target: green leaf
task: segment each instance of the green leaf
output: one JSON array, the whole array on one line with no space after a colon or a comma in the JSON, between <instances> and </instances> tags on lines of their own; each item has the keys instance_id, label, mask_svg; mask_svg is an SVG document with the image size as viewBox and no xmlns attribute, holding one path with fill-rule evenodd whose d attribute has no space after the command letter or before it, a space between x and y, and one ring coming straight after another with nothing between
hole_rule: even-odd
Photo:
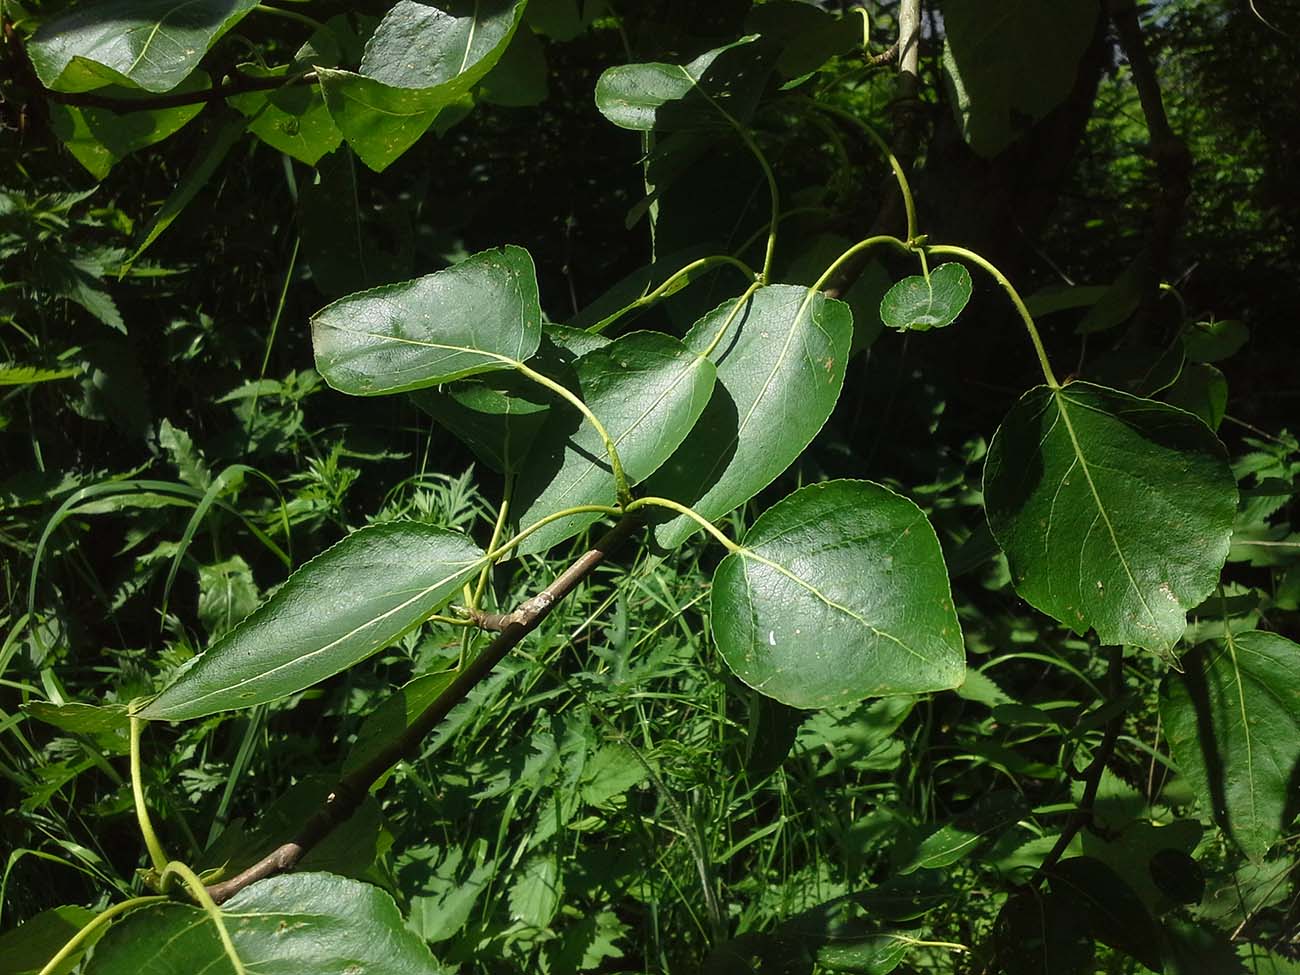
<instances>
[{"instance_id":1,"label":"green leaf","mask_svg":"<svg viewBox=\"0 0 1300 975\"><path fill-rule=\"evenodd\" d=\"M246 120L229 112L218 122L200 147L197 156L174 189L146 227L138 245L123 266L124 270L134 264L157 238L162 235L207 184L218 167L245 130Z\"/></svg>"},{"instance_id":2,"label":"green leaf","mask_svg":"<svg viewBox=\"0 0 1300 975\"><path fill-rule=\"evenodd\" d=\"M709 399L717 375L713 363L671 336L652 332L632 332L579 358L575 364L581 399L604 426L615 443L624 471L632 485L647 479L673 453L695 424ZM520 476L516 507L517 522L522 527L572 506L583 504L615 504L616 492L604 444L592 425L567 404L556 404L552 419L528 455ZM601 517L597 514L577 514L552 522L527 538L518 549L522 554L540 552L575 534Z\"/></svg>"},{"instance_id":3,"label":"green leaf","mask_svg":"<svg viewBox=\"0 0 1300 975\"><path fill-rule=\"evenodd\" d=\"M776 285L758 289L735 318L730 331L709 356L717 366L717 385L695 428L648 484L644 493L667 497L687 505L709 520L715 520L743 504L776 478L802 453L832 413L843 383L854 325L847 306L804 287ZM707 349L735 306L731 299L697 322L685 338L686 347L701 353ZM656 542L666 548L675 548L700 529L694 520L681 515L654 527Z\"/></svg>"},{"instance_id":4,"label":"green leaf","mask_svg":"<svg viewBox=\"0 0 1300 975\"><path fill-rule=\"evenodd\" d=\"M1300 753L1300 646L1280 635L1261 631L1246 631L1201 646L1182 657L1183 674L1168 673L1161 687L1160 713L1176 764L1206 808L1252 859L1259 860L1280 837L1286 825L1282 816L1294 798L1293 779Z\"/></svg>"},{"instance_id":5,"label":"green leaf","mask_svg":"<svg viewBox=\"0 0 1300 975\"><path fill-rule=\"evenodd\" d=\"M1242 322L1235 319L1221 321L1198 322L1190 326L1183 334L1183 342L1188 360L1197 363L1211 363L1227 358L1236 353L1249 339L1249 328Z\"/></svg>"},{"instance_id":6,"label":"green leaf","mask_svg":"<svg viewBox=\"0 0 1300 975\"><path fill-rule=\"evenodd\" d=\"M344 137L368 167L381 172L420 138L443 109L459 101L486 75L504 54L519 24L525 5L524 0L475 0L466 15L459 16L410 0L400 0L385 16L367 43L358 73L322 68L317 71L328 108Z\"/></svg>"},{"instance_id":7,"label":"green leaf","mask_svg":"<svg viewBox=\"0 0 1300 975\"><path fill-rule=\"evenodd\" d=\"M33 366L22 366L14 364L0 365L0 386L25 386L75 377L82 371L80 367L49 369Z\"/></svg>"},{"instance_id":8,"label":"green leaf","mask_svg":"<svg viewBox=\"0 0 1300 975\"><path fill-rule=\"evenodd\" d=\"M563 891L557 860L553 855L538 855L528 860L510 891L509 908L511 917L532 928L542 929L548 926L558 910Z\"/></svg>"},{"instance_id":9,"label":"green leaf","mask_svg":"<svg viewBox=\"0 0 1300 975\"><path fill-rule=\"evenodd\" d=\"M1071 899L1054 891L1044 893L1035 889L1021 888L1008 897L999 913L994 928L995 970L1010 975L1095 975L1095 947L1086 918Z\"/></svg>"},{"instance_id":10,"label":"green leaf","mask_svg":"<svg viewBox=\"0 0 1300 975\"><path fill-rule=\"evenodd\" d=\"M22 710L36 719L70 733L92 737L103 750L115 754L126 754L129 750L129 719L124 706L99 706L78 702L66 702L58 705L44 701L33 701L23 706Z\"/></svg>"},{"instance_id":11,"label":"green leaf","mask_svg":"<svg viewBox=\"0 0 1300 975\"><path fill-rule=\"evenodd\" d=\"M946 263L932 270L928 279L923 276L910 276L894 284L885 295L880 304L880 316L885 325L895 329L920 331L947 326L955 320L971 298L972 284L968 270L958 263Z\"/></svg>"},{"instance_id":12,"label":"green leaf","mask_svg":"<svg viewBox=\"0 0 1300 975\"><path fill-rule=\"evenodd\" d=\"M593 805L599 806L624 793L647 778L646 768L629 746L618 744L611 744L602 747L586 764L581 785L581 793L584 800Z\"/></svg>"},{"instance_id":13,"label":"green leaf","mask_svg":"<svg viewBox=\"0 0 1300 975\"><path fill-rule=\"evenodd\" d=\"M480 840L465 847L452 846L433 870L414 888L420 893L411 897L409 927L426 941L436 943L450 938L463 928L468 921L478 899L496 874L496 862L490 859L480 861L476 854L480 853L484 841Z\"/></svg>"},{"instance_id":14,"label":"green leaf","mask_svg":"<svg viewBox=\"0 0 1300 975\"><path fill-rule=\"evenodd\" d=\"M95 912L79 906L60 906L42 912L10 930L0 935L0 975L38 975L44 967L82 927L95 917ZM54 975L65 975L76 966L87 946L84 945L54 971Z\"/></svg>"},{"instance_id":15,"label":"green leaf","mask_svg":"<svg viewBox=\"0 0 1300 975\"><path fill-rule=\"evenodd\" d=\"M833 56L850 52L861 45L863 32L860 18L852 13L834 16L810 4L793 0L778 0L754 6L746 16L744 29L770 38L780 46L780 53L776 63L777 70L784 78L797 79L817 70Z\"/></svg>"},{"instance_id":16,"label":"green leaf","mask_svg":"<svg viewBox=\"0 0 1300 975\"><path fill-rule=\"evenodd\" d=\"M939 542L922 511L910 501L872 482L843 480L807 486L766 511L746 534L742 550L728 555L715 570L710 613L714 638L729 667L742 681L760 692L795 707L819 708L869 697L950 689L960 685L965 674L964 649Z\"/></svg>"},{"instance_id":17,"label":"green leaf","mask_svg":"<svg viewBox=\"0 0 1300 975\"><path fill-rule=\"evenodd\" d=\"M295 571L266 603L214 644L139 713L149 720L182 720L283 698L341 671L385 647L448 603L482 566L482 551L463 534L413 522L395 522L361 528Z\"/></svg>"},{"instance_id":18,"label":"green leaf","mask_svg":"<svg viewBox=\"0 0 1300 975\"><path fill-rule=\"evenodd\" d=\"M65 105L50 100L48 107L52 130L73 156L98 180L104 179L115 164L131 153L159 142L171 136L202 111L202 103L152 110L119 112L106 109ZM179 90L197 90L208 87L208 77L202 72L196 72ZM104 94L127 99L138 91L110 87Z\"/></svg>"},{"instance_id":19,"label":"green leaf","mask_svg":"<svg viewBox=\"0 0 1300 975\"><path fill-rule=\"evenodd\" d=\"M422 388L490 371L512 368L535 353L540 342L541 318L536 279L531 256L522 247L508 246L476 254L449 268L405 283L386 285L340 299L312 315L312 334L317 367L330 386L353 395L380 395Z\"/></svg>"},{"instance_id":20,"label":"green leaf","mask_svg":"<svg viewBox=\"0 0 1300 975\"><path fill-rule=\"evenodd\" d=\"M231 629L258 606L259 594L251 569L242 557L235 555L225 561L199 566L199 592L197 613L210 639L219 637Z\"/></svg>"},{"instance_id":21,"label":"green leaf","mask_svg":"<svg viewBox=\"0 0 1300 975\"><path fill-rule=\"evenodd\" d=\"M249 119L248 129L268 145L308 165L315 166L322 156L334 151L342 141L342 135L329 113L319 86L303 84L289 84L277 89L236 95L228 99L229 104ZM270 70L252 64L239 65L242 73L254 78L283 77L288 73L288 66Z\"/></svg>"},{"instance_id":22,"label":"green leaf","mask_svg":"<svg viewBox=\"0 0 1300 975\"><path fill-rule=\"evenodd\" d=\"M554 41L562 42L572 40L588 30L596 20L608 14L606 0L530 0L524 18L534 30Z\"/></svg>"},{"instance_id":23,"label":"green leaf","mask_svg":"<svg viewBox=\"0 0 1300 975\"><path fill-rule=\"evenodd\" d=\"M370 971L394 975L437 975L441 970L418 937L406 929L392 896L372 885L324 873L301 873L274 877L252 884L219 908L234 950L248 972L310 972L314 975L342 975ZM88 975L163 975L183 971L217 975L233 975L236 971L221 942L216 928L203 909L178 902L141 909L116 925L102 938L85 970Z\"/></svg>"},{"instance_id":24,"label":"green leaf","mask_svg":"<svg viewBox=\"0 0 1300 975\"><path fill-rule=\"evenodd\" d=\"M1214 589L1227 553L1238 495L1223 447L1203 423L1181 410L1087 383L1072 383L1058 389L1038 387L1026 394L1007 416L990 446L984 474L985 508L994 537L1007 556L1015 590L1033 606L1082 633L1093 627L1103 644L1130 644L1168 655L1186 628L1186 613Z\"/></svg>"},{"instance_id":25,"label":"green leaf","mask_svg":"<svg viewBox=\"0 0 1300 975\"><path fill-rule=\"evenodd\" d=\"M984 0L946 0L943 11L946 40L943 58L944 75L952 93L952 103L964 135L973 150L986 158L997 154L1018 136L1020 116L1037 122L1065 99L1074 86L1079 63L1093 38L1098 6L1090 0L1006 0L992 10Z\"/></svg>"},{"instance_id":26,"label":"green leaf","mask_svg":"<svg viewBox=\"0 0 1300 975\"><path fill-rule=\"evenodd\" d=\"M257 6L257 0L190 0L181 4L170 0L108 0L73 8L43 23L28 43L27 52L42 84L57 91L84 92L114 83L158 93L173 90L190 74L215 42Z\"/></svg>"},{"instance_id":27,"label":"green leaf","mask_svg":"<svg viewBox=\"0 0 1300 975\"><path fill-rule=\"evenodd\" d=\"M483 102L508 107L527 107L541 104L548 96L548 72L545 54L542 44L530 29L518 30L498 62L480 84L479 97Z\"/></svg>"},{"instance_id":28,"label":"green leaf","mask_svg":"<svg viewBox=\"0 0 1300 975\"><path fill-rule=\"evenodd\" d=\"M1059 862L1047 872L1052 893L1065 898L1072 911L1086 917L1093 937L1104 944L1130 955L1154 971L1161 971L1158 928L1136 895L1118 875L1103 863L1090 857L1073 857Z\"/></svg>"},{"instance_id":29,"label":"green leaf","mask_svg":"<svg viewBox=\"0 0 1300 975\"><path fill-rule=\"evenodd\" d=\"M1125 268L1111 284L1105 287L1098 299L1088 310L1076 327L1076 334L1089 334L1109 330L1129 319L1140 305L1145 289L1151 285L1152 273L1148 256L1142 254Z\"/></svg>"},{"instance_id":30,"label":"green leaf","mask_svg":"<svg viewBox=\"0 0 1300 975\"><path fill-rule=\"evenodd\" d=\"M729 116L737 122L746 122L756 105L772 60L763 45L750 46L758 37L751 35L705 53L684 65L650 62L615 66L604 71L596 84L596 104L599 111L616 126L637 131L730 128Z\"/></svg>"},{"instance_id":31,"label":"green leaf","mask_svg":"<svg viewBox=\"0 0 1300 975\"><path fill-rule=\"evenodd\" d=\"M1172 405L1185 410L1199 417L1212 430L1217 431L1226 413L1228 385L1223 373L1211 365L1195 362L1187 362L1183 367L1176 381L1165 390L1165 400Z\"/></svg>"}]
</instances>

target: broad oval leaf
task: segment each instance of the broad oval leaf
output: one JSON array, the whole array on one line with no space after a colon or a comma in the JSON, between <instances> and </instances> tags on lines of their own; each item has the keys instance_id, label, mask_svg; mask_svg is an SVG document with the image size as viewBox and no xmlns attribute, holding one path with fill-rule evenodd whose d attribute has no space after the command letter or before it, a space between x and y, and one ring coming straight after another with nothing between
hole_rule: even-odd
<instances>
[{"instance_id":1,"label":"broad oval leaf","mask_svg":"<svg viewBox=\"0 0 1300 975\"><path fill-rule=\"evenodd\" d=\"M895 329L921 331L948 326L955 320L968 303L972 293L972 282L967 268L957 263L946 263L931 271L928 278L919 275L907 277L893 285L881 300L880 316L885 325Z\"/></svg>"},{"instance_id":2,"label":"broad oval leaf","mask_svg":"<svg viewBox=\"0 0 1300 975\"><path fill-rule=\"evenodd\" d=\"M728 666L741 680L761 693L798 708L820 708L869 697L945 690L961 685L965 671L964 647L938 538L921 510L912 502L872 482L841 480L803 487L765 512L747 533L741 550L725 557L714 574L710 613L714 638Z\"/></svg>"},{"instance_id":3,"label":"broad oval leaf","mask_svg":"<svg viewBox=\"0 0 1300 975\"><path fill-rule=\"evenodd\" d=\"M758 35L751 35L704 53L684 65L652 62L621 65L605 70L596 85L596 107L609 121L622 128L640 131L730 127L730 118L743 123L752 113L774 59L764 45L752 45Z\"/></svg>"},{"instance_id":4,"label":"broad oval leaf","mask_svg":"<svg viewBox=\"0 0 1300 975\"><path fill-rule=\"evenodd\" d=\"M78 6L46 21L31 39L26 48L39 79L46 87L59 91L79 93L117 83L157 93L173 90L190 74L215 42L257 6L257 0L189 0L183 4L170 0L111 0Z\"/></svg>"},{"instance_id":5,"label":"broad oval leaf","mask_svg":"<svg viewBox=\"0 0 1300 975\"><path fill-rule=\"evenodd\" d=\"M1182 657L1183 674L1168 673L1161 688L1160 713L1176 764L1205 806L1251 858L1259 861L1279 839L1286 825L1283 816L1294 796L1293 780L1300 757L1300 646L1278 634L1252 630L1204 644Z\"/></svg>"},{"instance_id":6,"label":"broad oval leaf","mask_svg":"<svg viewBox=\"0 0 1300 975\"><path fill-rule=\"evenodd\" d=\"M336 150L342 141L342 135L329 113L319 86L287 85L282 88L242 94L228 99L231 106L249 118L248 129L266 144L311 166L315 166L321 157ZM286 65L270 71L255 64L240 65L240 72L252 77L285 76L289 70Z\"/></svg>"},{"instance_id":7,"label":"broad oval leaf","mask_svg":"<svg viewBox=\"0 0 1300 975\"><path fill-rule=\"evenodd\" d=\"M425 4L401 0L385 16L366 45L359 73L321 68L317 72L329 111L349 144L368 167L381 172L424 134L440 112L467 96L503 56L518 26L525 6L524 0L477 0L465 15L454 15Z\"/></svg>"},{"instance_id":8,"label":"broad oval leaf","mask_svg":"<svg viewBox=\"0 0 1300 975\"><path fill-rule=\"evenodd\" d=\"M522 247L508 246L476 254L449 268L408 282L382 286L343 298L323 308L312 317L312 332L317 368L332 388L356 395L380 395L422 388L490 371L511 368L536 353L541 335L541 314L532 256Z\"/></svg>"},{"instance_id":9,"label":"broad oval leaf","mask_svg":"<svg viewBox=\"0 0 1300 975\"><path fill-rule=\"evenodd\" d=\"M582 400L605 427L615 444L625 473L633 485L645 480L668 458L688 434L709 400L716 374L713 363L671 336L652 332L632 332L579 358L575 366ZM522 527L572 506L584 504L614 505L617 493L603 442L594 429L569 404L558 404L552 409L551 420L531 450L519 479L517 522ZM540 552L580 531L600 517L596 514L578 514L557 520L537 531L520 545L520 553Z\"/></svg>"},{"instance_id":10,"label":"broad oval leaf","mask_svg":"<svg viewBox=\"0 0 1300 975\"><path fill-rule=\"evenodd\" d=\"M1215 589L1228 549L1238 495L1223 446L1200 420L1174 407L1078 381L1057 389L1038 387L1027 393L1007 416L991 444L984 474L985 509L994 537L1007 557L1016 591L1033 606L1082 633L1093 627L1103 644L1129 644L1168 655L1185 630L1187 612Z\"/></svg>"},{"instance_id":11,"label":"broad oval leaf","mask_svg":"<svg viewBox=\"0 0 1300 975\"><path fill-rule=\"evenodd\" d=\"M448 602L483 565L483 553L466 535L415 522L395 522L361 528L295 571L267 602L212 645L138 713L149 720L183 720L275 700L300 691L357 663L398 639Z\"/></svg>"},{"instance_id":12,"label":"broad oval leaf","mask_svg":"<svg viewBox=\"0 0 1300 975\"><path fill-rule=\"evenodd\" d=\"M708 404L692 432L647 485L644 493L667 497L687 505L708 520L716 520L747 501L782 473L805 449L830 416L842 387L853 334L853 321L848 306L802 286L777 285L761 288L750 297L710 356L717 368L717 383ZM736 306L731 299L697 322L684 339L687 347L703 354ZM655 526L655 539L664 548L675 548L700 529L695 521L684 515Z\"/></svg>"},{"instance_id":13,"label":"broad oval leaf","mask_svg":"<svg viewBox=\"0 0 1300 975\"><path fill-rule=\"evenodd\" d=\"M222 919L244 971L267 973L309 972L313 975L354 975L360 971L391 975L437 975L442 971L421 939L406 927L392 896L375 886L325 873L302 873L273 877L250 885L220 907ZM143 908L115 924L96 945L85 971L88 975L170 975L177 972L201 972L205 975L233 975L237 971L221 941L216 927L203 908L177 902Z\"/></svg>"}]
</instances>

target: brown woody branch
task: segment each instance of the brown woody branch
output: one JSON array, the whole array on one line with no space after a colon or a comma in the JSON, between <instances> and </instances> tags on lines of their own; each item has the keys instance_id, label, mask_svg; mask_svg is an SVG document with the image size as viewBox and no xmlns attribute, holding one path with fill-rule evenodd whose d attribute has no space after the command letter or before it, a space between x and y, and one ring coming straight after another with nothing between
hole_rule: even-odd
<instances>
[{"instance_id":1,"label":"brown woody branch","mask_svg":"<svg viewBox=\"0 0 1300 975\"><path fill-rule=\"evenodd\" d=\"M473 688L486 678L500 661L548 616L556 604L563 599L629 536L638 523L636 516L626 516L543 590L523 603L513 612L500 616L501 632L484 651L465 667L451 685L394 740L365 764L340 778L320 809L301 827L296 836L232 878L206 887L214 902L221 903L252 883L293 868L305 854L354 813L379 778L417 746Z\"/></svg>"}]
</instances>

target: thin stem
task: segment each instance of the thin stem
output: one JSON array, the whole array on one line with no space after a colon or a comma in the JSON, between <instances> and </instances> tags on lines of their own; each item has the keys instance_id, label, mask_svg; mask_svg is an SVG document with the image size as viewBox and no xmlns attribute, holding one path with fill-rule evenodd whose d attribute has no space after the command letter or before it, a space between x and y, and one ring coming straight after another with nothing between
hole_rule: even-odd
<instances>
[{"instance_id":1,"label":"thin stem","mask_svg":"<svg viewBox=\"0 0 1300 975\"><path fill-rule=\"evenodd\" d=\"M809 290L818 291L823 289L827 282L840 267L861 252L881 244L889 244L907 253L911 253L911 249L906 242L891 235L877 235L863 240L853 245L836 258Z\"/></svg>"},{"instance_id":2,"label":"thin stem","mask_svg":"<svg viewBox=\"0 0 1300 975\"><path fill-rule=\"evenodd\" d=\"M932 254L947 254L964 258L981 267L992 276L1010 297L1025 326L1035 350L1045 380L1052 389L1059 389L1060 385L1053 371L1034 321L1023 300L1009 280L992 264L977 253L962 247L951 245L926 245L926 251Z\"/></svg>"},{"instance_id":3,"label":"thin stem","mask_svg":"<svg viewBox=\"0 0 1300 975\"><path fill-rule=\"evenodd\" d=\"M253 9L258 12L268 14L301 23L313 29L313 31L320 30L324 27L322 23L309 16L296 11L282 9L265 4L259 4Z\"/></svg>"},{"instance_id":4,"label":"thin stem","mask_svg":"<svg viewBox=\"0 0 1300 975\"><path fill-rule=\"evenodd\" d=\"M169 863L169 859L162 846L153 827L146 803L142 778L141 747L141 733L146 721L134 715L130 715L130 768L136 818L155 871L162 873Z\"/></svg>"},{"instance_id":5,"label":"thin stem","mask_svg":"<svg viewBox=\"0 0 1300 975\"><path fill-rule=\"evenodd\" d=\"M713 352L730 327L742 308L761 285L755 281L735 302L725 321L702 354L703 358L708 358Z\"/></svg>"},{"instance_id":6,"label":"thin stem","mask_svg":"<svg viewBox=\"0 0 1300 975\"><path fill-rule=\"evenodd\" d=\"M630 502L625 506L613 506L594 504L577 505L541 518L496 548L489 551L484 558L490 563L494 562L514 548L535 532L548 524L575 514L596 513L616 517L624 513L636 502Z\"/></svg>"},{"instance_id":7,"label":"thin stem","mask_svg":"<svg viewBox=\"0 0 1300 975\"><path fill-rule=\"evenodd\" d=\"M620 504L625 506L631 499L630 487L617 452L616 443L603 425L582 400L568 388L531 368L522 362L512 360L515 369L528 378L559 395L576 408L591 424L601 438L610 462L616 488L616 495Z\"/></svg>"},{"instance_id":8,"label":"thin stem","mask_svg":"<svg viewBox=\"0 0 1300 975\"><path fill-rule=\"evenodd\" d=\"M170 898L159 895L150 895L129 899L106 909L87 922L40 970L38 975L52 975L56 972L64 970L65 964L86 940L115 917L137 908L169 901Z\"/></svg>"},{"instance_id":9,"label":"thin stem","mask_svg":"<svg viewBox=\"0 0 1300 975\"><path fill-rule=\"evenodd\" d=\"M489 552L496 547L503 533L507 518L514 482L514 474L506 473L502 500L488 547ZM485 591L492 567L492 562L486 562L468 603L469 610L477 610L480 602Z\"/></svg>"},{"instance_id":10,"label":"thin stem","mask_svg":"<svg viewBox=\"0 0 1300 975\"><path fill-rule=\"evenodd\" d=\"M690 275L714 266L723 264L735 267L751 281L759 276L743 261L729 255L712 255L692 262L678 270L653 290L586 329L591 333L600 333L625 315L635 310L649 305L662 298L674 293L687 283Z\"/></svg>"},{"instance_id":11,"label":"thin stem","mask_svg":"<svg viewBox=\"0 0 1300 975\"><path fill-rule=\"evenodd\" d=\"M224 949L237 975L246 975L246 970L236 950L225 925L221 910L211 896L201 879L186 865L178 861L173 861L166 866L163 876L167 878L173 875L179 877L215 926Z\"/></svg>"},{"instance_id":12,"label":"thin stem","mask_svg":"<svg viewBox=\"0 0 1300 975\"><path fill-rule=\"evenodd\" d=\"M914 199L906 173L901 163L887 142L867 123L844 109L800 97L793 100L839 119L858 128L862 133L868 137L887 160L901 193L906 214L908 240L914 240L918 234L917 216Z\"/></svg>"},{"instance_id":13,"label":"thin stem","mask_svg":"<svg viewBox=\"0 0 1300 975\"><path fill-rule=\"evenodd\" d=\"M743 547L729 538L713 524L691 508L673 500L660 497L648 496L636 499L627 509L629 513L647 507L662 507L686 516L693 520L732 554L742 551Z\"/></svg>"}]
</instances>

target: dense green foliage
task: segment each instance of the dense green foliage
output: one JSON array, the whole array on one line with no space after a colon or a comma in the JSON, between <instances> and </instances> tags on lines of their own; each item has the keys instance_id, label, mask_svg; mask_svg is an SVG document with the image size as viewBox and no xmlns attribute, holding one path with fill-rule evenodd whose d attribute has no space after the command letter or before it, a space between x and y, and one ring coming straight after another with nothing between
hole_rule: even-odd
<instances>
[{"instance_id":1,"label":"dense green foliage","mask_svg":"<svg viewBox=\"0 0 1300 975\"><path fill-rule=\"evenodd\" d=\"M1300 972L1300 451L1292 309L1300 302L1293 87L1299 26L1263 2L1038 0L1006 5L993 30L977 0L926 2L913 46L901 34L916 3L550 0L370 3L122 0L3 3L0 75L0 778L0 973L349 972Z\"/></svg>"}]
</instances>

